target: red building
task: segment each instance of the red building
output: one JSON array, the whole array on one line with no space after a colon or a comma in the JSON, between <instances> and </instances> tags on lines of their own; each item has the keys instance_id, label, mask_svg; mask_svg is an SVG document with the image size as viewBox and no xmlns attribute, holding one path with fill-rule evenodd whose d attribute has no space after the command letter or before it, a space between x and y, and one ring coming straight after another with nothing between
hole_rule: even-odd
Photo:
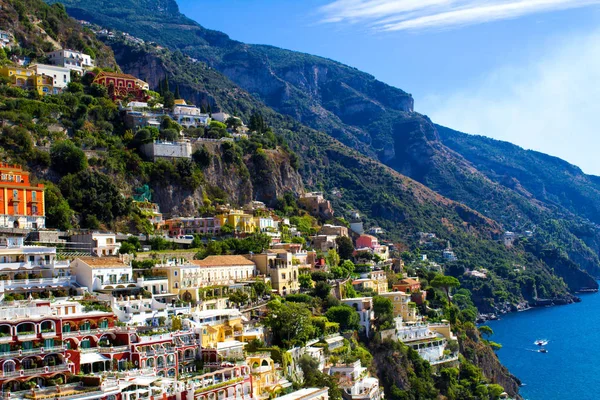
<instances>
[{"instance_id":1,"label":"red building","mask_svg":"<svg viewBox=\"0 0 600 400\"><path fill-rule=\"evenodd\" d=\"M109 94L114 100L121 99L130 98L137 101L146 101L148 97L145 91L149 90L149 84L129 74L116 73L101 71L95 78L93 82L108 88Z\"/></svg>"}]
</instances>

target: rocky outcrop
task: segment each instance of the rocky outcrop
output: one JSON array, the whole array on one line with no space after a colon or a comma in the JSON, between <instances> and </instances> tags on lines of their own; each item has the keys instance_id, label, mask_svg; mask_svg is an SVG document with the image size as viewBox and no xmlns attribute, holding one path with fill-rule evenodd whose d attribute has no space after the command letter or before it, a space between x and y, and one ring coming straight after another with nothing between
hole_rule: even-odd
<instances>
[{"instance_id":1,"label":"rocky outcrop","mask_svg":"<svg viewBox=\"0 0 600 400\"><path fill-rule=\"evenodd\" d=\"M468 360L481 369L485 377L493 383L501 385L510 396L515 398L522 399L519 393L520 380L509 372L507 368L503 366L490 346L483 342L476 327L472 326L459 338L459 346L461 354Z\"/></svg>"}]
</instances>

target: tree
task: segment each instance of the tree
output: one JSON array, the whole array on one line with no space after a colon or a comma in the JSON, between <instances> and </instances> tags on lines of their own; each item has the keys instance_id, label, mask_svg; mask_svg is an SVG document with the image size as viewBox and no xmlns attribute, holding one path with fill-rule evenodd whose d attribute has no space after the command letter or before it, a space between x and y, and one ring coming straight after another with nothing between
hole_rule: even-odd
<instances>
[{"instance_id":1,"label":"tree","mask_svg":"<svg viewBox=\"0 0 600 400\"><path fill-rule=\"evenodd\" d=\"M332 286L327 283L328 282L322 281L320 281L315 284L315 286L313 290L314 295L322 299L324 299L330 294Z\"/></svg>"},{"instance_id":2,"label":"tree","mask_svg":"<svg viewBox=\"0 0 600 400\"><path fill-rule=\"evenodd\" d=\"M194 162L202 168L205 168L209 166L211 162L212 158L211 154L206 146L207 145L203 145L195 151L192 155L192 158Z\"/></svg>"},{"instance_id":3,"label":"tree","mask_svg":"<svg viewBox=\"0 0 600 400\"><path fill-rule=\"evenodd\" d=\"M349 260L345 260L341 265L341 268L345 269L350 274L352 274L354 272L355 268L355 266L353 262Z\"/></svg>"},{"instance_id":4,"label":"tree","mask_svg":"<svg viewBox=\"0 0 600 400\"><path fill-rule=\"evenodd\" d=\"M86 169L88 165L85 153L72 142L69 140L64 140L62 141L58 141L53 144L50 149L51 165L52 169L61 174L77 173Z\"/></svg>"},{"instance_id":5,"label":"tree","mask_svg":"<svg viewBox=\"0 0 600 400\"><path fill-rule=\"evenodd\" d=\"M8 58L5 51L3 47L1 48L0 49L0 65L4 65L8 62Z\"/></svg>"},{"instance_id":6,"label":"tree","mask_svg":"<svg viewBox=\"0 0 600 400\"><path fill-rule=\"evenodd\" d=\"M173 128L169 128L165 129L160 130L160 139L170 142L174 142L178 140L180 136L179 131Z\"/></svg>"},{"instance_id":7,"label":"tree","mask_svg":"<svg viewBox=\"0 0 600 400\"><path fill-rule=\"evenodd\" d=\"M488 391L489 395L492 400L496 400L500 398L500 397L504 391L503 387L497 384L491 384L489 385L488 386Z\"/></svg>"},{"instance_id":8,"label":"tree","mask_svg":"<svg viewBox=\"0 0 600 400\"><path fill-rule=\"evenodd\" d=\"M249 295L245 292L241 290L237 290L233 292L232 292L229 297L229 301L230 301L235 304L238 308L242 305L247 303L249 299Z\"/></svg>"},{"instance_id":9,"label":"tree","mask_svg":"<svg viewBox=\"0 0 600 400\"><path fill-rule=\"evenodd\" d=\"M81 83L75 82L69 82L68 86L67 87L68 92L73 93L83 93L84 89L83 85Z\"/></svg>"},{"instance_id":10,"label":"tree","mask_svg":"<svg viewBox=\"0 0 600 400\"><path fill-rule=\"evenodd\" d=\"M253 289L254 288L256 295L260 298L267 294L268 294L269 288L267 284L264 281L258 280L252 284Z\"/></svg>"},{"instance_id":11,"label":"tree","mask_svg":"<svg viewBox=\"0 0 600 400\"><path fill-rule=\"evenodd\" d=\"M340 257L335 249L330 249L327 254L326 258L327 262L330 267L336 267L339 265L340 261Z\"/></svg>"},{"instance_id":12,"label":"tree","mask_svg":"<svg viewBox=\"0 0 600 400\"><path fill-rule=\"evenodd\" d=\"M313 282L311 278L310 274L300 274L298 277L300 288L305 289L307 290L312 288Z\"/></svg>"},{"instance_id":13,"label":"tree","mask_svg":"<svg viewBox=\"0 0 600 400\"><path fill-rule=\"evenodd\" d=\"M478 328L480 334L484 335L488 337L493 335L494 333L491 327L490 327L486 325L483 325Z\"/></svg>"},{"instance_id":14,"label":"tree","mask_svg":"<svg viewBox=\"0 0 600 400\"><path fill-rule=\"evenodd\" d=\"M57 186L50 182L45 182L45 192L46 214L46 223L47 227L63 230L67 230L73 228L73 223L74 213L65 199Z\"/></svg>"},{"instance_id":15,"label":"tree","mask_svg":"<svg viewBox=\"0 0 600 400\"><path fill-rule=\"evenodd\" d=\"M298 361L303 372L304 382L304 388L317 387L329 387L328 394L330 400L342 400L342 393L338 386L336 378L324 373L320 370L318 361L307 354L305 354Z\"/></svg>"},{"instance_id":16,"label":"tree","mask_svg":"<svg viewBox=\"0 0 600 400\"><path fill-rule=\"evenodd\" d=\"M455 278L451 276L442 275L438 274L430 283L431 287L442 289L445 293L449 303L451 303L450 292L451 288L455 288L460 286L460 282Z\"/></svg>"},{"instance_id":17,"label":"tree","mask_svg":"<svg viewBox=\"0 0 600 400\"><path fill-rule=\"evenodd\" d=\"M131 210L131 200L122 196L118 188L109 176L93 171L84 170L76 174L69 174L62 178L59 184L60 189L62 193L72 209L80 213L83 221L88 228L97 228L100 222L107 224L113 223L118 218L123 217L129 214Z\"/></svg>"},{"instance_id":18,"label":"tree","mask_svg":"<svg viewBox=\"0 0 600 400\"><path fill-rule=\"evenodd\" d=\"M181 99L180 91L179 86L179 84L177 84L175 90L174 98L177 99Z\"/></svg>"},{"instance_id":19,"label":"tree","mask_svg":"<svg viewBox=\"0 0 600 400\"><path fill-rule=\"evenodd\" d=\"M391 328L393 326L394 312L393 305L390 299L380 296L375 296L373 299L373 309L375 316L375 325L379 330Z\"/></svg>"},{"instance_id":20,"label":"tree","mask_svg":"<svg viewBox=\"0 0 600 400\"><path fill-rule=\"evenodd\" d=\"M360 327L360 317L356 310L352 307L347 305L342 305L338 306L332 307L328 309L325 315L329 321L339 323L341 331L354 330L358 330Z\"/></svg>"},{"instance_id":21,"label":"tree","mask_svg":"<svg viewBox=\"0 0 600 400\"><path fill-rule=\"evenodd\" d=\"M120 247L119 250L119 254L134 254L136 251L136 249L134 245L130 243L126 242L123 242Z\"/></svg>"},{"instance_id":22,"label":"tree","mask_svg":"<svg viewBox=\"0 0 600 400\"><path fill-rule=\"evenodd\" d=\"M267 305L268 312L264 320L265 326L269 327L273 335L273 341L275 344L282 345L289 347L303 344L315 336L316 330L311 321L312 313L305 303L282 302L279 298L271 301Z\"/></svg>"},{"instance_id":23,"label":"tree","mask_svg":"<svg viewBox=\"0 0 600 400\"><path fill-rule=\"evenodd\" d=\"M237 132L240 127L242 126L242 122L239 118L235 117L229 117L225 122L225 126L226 124L227 128L232 130L235 132Z\"/></svg>"},{"instance_id":24,"label":"tree","mask_svg":"<svg viewBox=\"0 0 600 400\"><path fill-rule=\"evenodd\" d=\"M345 236L341 236L336 238L336 242L338 250L339 255L341 260L348 260L352 259L354 251L354 246L352 241L349 237Z\"/></svg>"}]
</instances>

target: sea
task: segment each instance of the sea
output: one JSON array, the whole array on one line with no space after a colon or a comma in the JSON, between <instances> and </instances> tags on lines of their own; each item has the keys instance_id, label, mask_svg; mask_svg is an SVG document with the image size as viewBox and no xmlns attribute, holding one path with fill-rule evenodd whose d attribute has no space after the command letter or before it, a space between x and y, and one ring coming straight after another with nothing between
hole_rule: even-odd
<instances>
[{"instance_id":1,"label":"sea","mask_svg":"<svg viewBox=\"0 0 600 400\"><path fill-rule=\"evenodd\" d=\"M487 322L494 332L490 339L504 346L497 353L502 363L516 376L522 381L521 394L526 400L593 400L600 399L600 293L579 294L582 301L575 304L534 309L502 316L500 320ZM547 353L538 353L539 347L533 343L539 339L548 340Z\"/></svg>"}]
</instances>

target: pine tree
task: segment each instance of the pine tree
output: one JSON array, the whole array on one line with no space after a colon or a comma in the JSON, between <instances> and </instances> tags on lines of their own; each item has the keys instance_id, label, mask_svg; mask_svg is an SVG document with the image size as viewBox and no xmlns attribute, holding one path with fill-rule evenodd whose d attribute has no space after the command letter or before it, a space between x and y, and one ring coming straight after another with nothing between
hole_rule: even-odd
<instances>
[{"instance_id":1,"label":"pine tree","mask_svg":"<svg viewBox=\"0 0 600 400\"><path fill-rule=\"evenodd\" d=\"M166 76L164 82L164 90L165 94L166 92L170 92L170 87L169 83L168 76Z\"/></svg>"},{"instance_id":2,"label":"pine tree","mask_svg":"<svg viewBox=\"0 0 600 400\"><path fill-rule=\"evenodd\" d=\"M178 83L176 86L175 93L175 99L181 99L179 87Z\"/></svg>"},{"instance_id":3,"label":"pine tree","mask_svg":"<svg viewBox=\"0 0 600 400\"><path fill-rule=\"evenodd\" d=\"M212 117L212 113L210 104L208 104L207 107L207 113L208 113L210 117Z\"/></svg>"}]
</instances>

